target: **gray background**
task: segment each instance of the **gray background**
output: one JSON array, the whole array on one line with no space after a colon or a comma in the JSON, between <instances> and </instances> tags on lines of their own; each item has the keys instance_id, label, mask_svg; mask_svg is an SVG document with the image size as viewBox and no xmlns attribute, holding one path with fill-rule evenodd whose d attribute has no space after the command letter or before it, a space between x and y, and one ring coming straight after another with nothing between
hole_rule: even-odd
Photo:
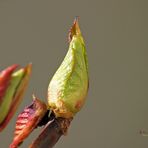
<instances>
[{"instance_id":1,"label":"gray background","mask_svg":"<svg viewBox=\"0 0 148 148\"><path fill-rule=\"evenodd\" d=\"M148 137L144 137L139 134L139 129L144 129L148 131L148 46L148 5L147 0L87 0L83 1L77 0L69 1L71 0L40 0L0 0L0 70L14 63L17 63L23 66L29 62L33 62L33 71L31 79L23 101L8 127L0 134L0 148L7 148L12 140L16 117L23 108L31 102L31 96L33 92L39 97L46 101L46 94L48 83L54 73L63 59L68 49L67 37L68 31L72 23L75 16L80 16L80 24L86 44L89 61L90 89L85 107L77 115L73 121L67 136L60 139L55 148L117 148L148 148ZM38 129L29 136L21 147L26 148L37 136L41 129Z\"/></svg>"}]
</instances>

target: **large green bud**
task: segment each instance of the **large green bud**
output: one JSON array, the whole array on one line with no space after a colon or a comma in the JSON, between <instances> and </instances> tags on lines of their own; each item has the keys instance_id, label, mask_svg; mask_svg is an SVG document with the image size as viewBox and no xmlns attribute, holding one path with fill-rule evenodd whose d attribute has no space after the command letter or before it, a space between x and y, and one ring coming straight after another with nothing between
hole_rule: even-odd
<instances>
[{"instance_id":1,"label":"large green bud","mask_svg":"<svg viewBox=\"0 0 148 148\"><path fill-rule=\"evenodd\" d=\"M69 118L74 116L82 107L85 101L86 96L88 91L88 67L86 51L84 42L78 23L78 19L76 18L70 31L69 36L69 48L67 53L62 63L56 72L51 81L48 88L48 102L49 108L53 110L56 116L59 117Z\"/></svg>"}]
</instances>

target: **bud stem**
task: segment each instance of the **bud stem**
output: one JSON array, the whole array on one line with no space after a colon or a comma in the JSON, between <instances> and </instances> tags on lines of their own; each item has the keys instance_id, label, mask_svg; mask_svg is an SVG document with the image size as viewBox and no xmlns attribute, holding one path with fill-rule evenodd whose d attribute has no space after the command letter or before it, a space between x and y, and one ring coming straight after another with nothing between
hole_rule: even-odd
<instances>
[{"instance_id":1,"label":"bud stem","mask_svg":"<svg viewBox=\"0 0 148 148\"><path fill-rule=\"evenodd\" d=\"M56 118L52 120L47 123L47 124L37 139L31 144L29 148L52 148L57 142L64 133L65 135L65 130L66 132L68 127L69 127L71 119L60 118ZM65 127L62 126L64 125Z\"/></svg>"}]
</instances>

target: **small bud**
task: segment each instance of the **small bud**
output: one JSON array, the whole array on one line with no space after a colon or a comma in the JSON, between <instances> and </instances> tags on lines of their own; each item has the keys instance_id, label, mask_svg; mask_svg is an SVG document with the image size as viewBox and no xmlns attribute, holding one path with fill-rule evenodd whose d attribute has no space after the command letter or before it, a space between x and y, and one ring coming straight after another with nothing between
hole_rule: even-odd
<instances>
[{"instance_id":1,"label":"small bud","mask_svg":"<svg viewBox=\"0 0 148 148\"><path fill-rule=\"evenodd\" d=\"M17 145L20 145L27 136L36 128L38 124L42 119L45 114L46 114L47 110L46 104L42 102L36 98L34 96L33 102L29 106L24 109L22 113L20 113L17 119L16 123L15 134L12 144L11 143L10 148L15 148L19 146Z\"/></svg>"},{"instance_id":2,"label":"small bud","mask_svg":"<svg viewBox=\"0 0 148 148\"><path fill-rule=\"evenodd\" d=\"M49 108L53 110L56 116L57 117L70 118L74 116L82 107L85 101L86 96L88 91L88 68L86 51L84 42L78 23L78 18L76 18L70 31L69 36L69 49L62 63L56 72L51 81L48 88L48 102Z\"/></svg>"},{"instance_id":3,"label":"small bud","mask_svg":"<svg viewBox=\"0 0 148 148\"><path fill-rule=\"evenodd\" d=\"M30 64L26 66L26 67L19 70L15 72L14 71L17 67L17 65L12 65L14 66L9 67L5 70L0 73L0 131L2 131L6 126L7 125L14 114L16 110L22 99L23 94L28 83L28 82L30 75L32 67L32 65Z\"/></svg>"}]
</instances>

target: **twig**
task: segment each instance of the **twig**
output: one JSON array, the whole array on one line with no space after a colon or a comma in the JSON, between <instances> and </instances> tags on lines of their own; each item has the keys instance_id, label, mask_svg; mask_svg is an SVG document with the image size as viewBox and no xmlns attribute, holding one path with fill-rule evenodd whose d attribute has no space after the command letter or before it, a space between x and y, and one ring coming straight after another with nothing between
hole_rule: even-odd
<instances>
[{"instance_id":1,"label":"twig","mask_svg":"<svg viewBox=\"0 0 148 148\"><path fill-rule=\"evenodd\" d=\"M48 122L46 126L45 126L43 130L36 140L31 144L29 148L51 148L56 144L60 137L66 133L72 119L58 118L57 118L53 119L54 120Z\"/></svg>"}]
</instances>

